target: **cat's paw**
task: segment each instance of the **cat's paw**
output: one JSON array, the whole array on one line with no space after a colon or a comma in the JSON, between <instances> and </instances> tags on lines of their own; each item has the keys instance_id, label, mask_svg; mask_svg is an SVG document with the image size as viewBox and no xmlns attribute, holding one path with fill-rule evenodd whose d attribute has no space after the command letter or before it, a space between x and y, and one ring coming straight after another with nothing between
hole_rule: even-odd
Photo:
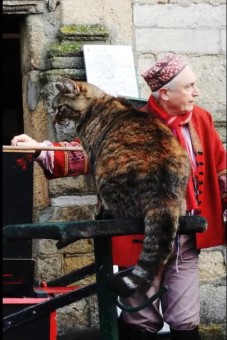
<instances>
[{"instance_id":1,"label":"cat's paw","mask_svg":"<svg viewBox=\"0 0 227 340\"><path fill-rule=\"evenodd\" d=\"M135 293L137 289L138 288L136 284L134 284L132 280L128 277L124 277L116 276L116 275L108 278L107 283L108 288L114 293L119 296L123 298L129 297Z\"/></svg>"}]
</instances>

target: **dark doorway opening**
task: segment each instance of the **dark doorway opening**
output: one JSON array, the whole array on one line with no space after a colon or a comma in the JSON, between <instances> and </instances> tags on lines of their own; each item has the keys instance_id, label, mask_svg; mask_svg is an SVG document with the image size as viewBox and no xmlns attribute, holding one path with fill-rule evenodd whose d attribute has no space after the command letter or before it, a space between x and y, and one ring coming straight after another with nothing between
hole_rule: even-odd
<instances>
[{"instance_id":1,"label":"dark doorway opening","mask_svg":"<svg viewBox=\"0 0 227 340\"><path fill-rule=\"evenodd\" d=\"M2 135L3 145L10 145L12 138L16 135L23 133L24 129L22 95L21 49L20 30L24 20L24 16L12 15L2 15L2 83L2 112L1 116L2 120ZM21 223L32 223L33 185L33 162L28 163L25 168L19 166L18 160L21 161L26 156L22 153L16 152L3 152L2 181L2 226ZM15 259L15 267L18 271L20 264L18 259L22 259L20 272L24 274L23 264L27 258L29 263L32 256L32 244L31 240L4 240L2 250L3 257L6 274L4 278L11 277L12 281L3 288L12 293L13 288L16 292L17 282L13 286L13 281L15 277L8 264L11 266L11 259Z\"/></svg>"},{"instance_id":2,"label":"dark doorway opening","mask_svg":"<svg viewBox=\"0 0 227 340\"><path fill-rule=\"evenodd\" d=\"M9 145L13 136L22 133L24 129L23 119L22 96L22 78L21 73L20 42L20 24L23 17L14 15L3 15L2 18L2 58L2 88L3 92L2 101L2 118L3 140L3 145Z\"/></svg>"}]
</instances>

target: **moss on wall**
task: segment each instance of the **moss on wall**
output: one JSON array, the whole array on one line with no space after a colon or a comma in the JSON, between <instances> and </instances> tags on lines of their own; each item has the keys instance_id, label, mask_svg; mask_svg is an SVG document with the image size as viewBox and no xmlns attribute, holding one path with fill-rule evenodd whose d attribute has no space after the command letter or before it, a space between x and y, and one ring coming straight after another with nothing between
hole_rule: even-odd
<instances>
[{"instance_id":1,"label":"moss on wall","mask_svg":"<svg viewBox=\"0 0 227 340\"><path fill-rule=\"evenodd\" d=\"M74 42L68 43L64 42L62 43L55 43L51 44L47 53L48 57L55 57L59 56L60 57L69 56L82 55L82 45L77 43L72 43Z\"/></svg>"},{"instance_id":2,"label":"moss on wall","mask_svg":"<svg viewBox=\"0 0 227 340\"><path fill-rule=\"evenodd\" d=\"M96 24L97 25L74 25L62 26L60 29L60 34L65 35L85 36L98 35L105 36L107 37L109 35L108 32L104 26Z\"/></svg>"}]
</instances>

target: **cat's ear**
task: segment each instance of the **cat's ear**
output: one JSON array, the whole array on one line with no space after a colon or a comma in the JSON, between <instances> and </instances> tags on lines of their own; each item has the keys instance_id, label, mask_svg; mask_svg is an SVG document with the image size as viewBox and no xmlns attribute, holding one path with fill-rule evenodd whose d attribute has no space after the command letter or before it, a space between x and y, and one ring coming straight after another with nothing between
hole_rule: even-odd
<instances>
[{"instance_id":1,"label":"cat's ear","mask_svg":"<svg viewBox=\"0 0 227 340\"><path fill-rule=\"evenodd\" d=\"M63 79L62 82L57 82L55 85L56 87L61 93L62 94L71 98L73 98L80 93L80 89L78 85L70 79Z\"/></svg>"}]
</instances>

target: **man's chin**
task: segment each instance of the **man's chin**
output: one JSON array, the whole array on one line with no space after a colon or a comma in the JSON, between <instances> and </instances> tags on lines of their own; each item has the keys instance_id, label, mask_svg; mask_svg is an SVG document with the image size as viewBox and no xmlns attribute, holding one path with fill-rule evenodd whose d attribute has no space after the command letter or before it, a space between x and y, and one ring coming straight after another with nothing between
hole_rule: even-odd
<instances>
[{"instance_id":1,"label":"man's chin","mask_svg":"<svg viewBox=\"0 0 227 340\"><path fill-rule=\"evenodd\" d=\"M194 102L193 102L189 104L187 108L187 111L191 111L193 108L195 104Z\"/></svg>"}]
</instances>

